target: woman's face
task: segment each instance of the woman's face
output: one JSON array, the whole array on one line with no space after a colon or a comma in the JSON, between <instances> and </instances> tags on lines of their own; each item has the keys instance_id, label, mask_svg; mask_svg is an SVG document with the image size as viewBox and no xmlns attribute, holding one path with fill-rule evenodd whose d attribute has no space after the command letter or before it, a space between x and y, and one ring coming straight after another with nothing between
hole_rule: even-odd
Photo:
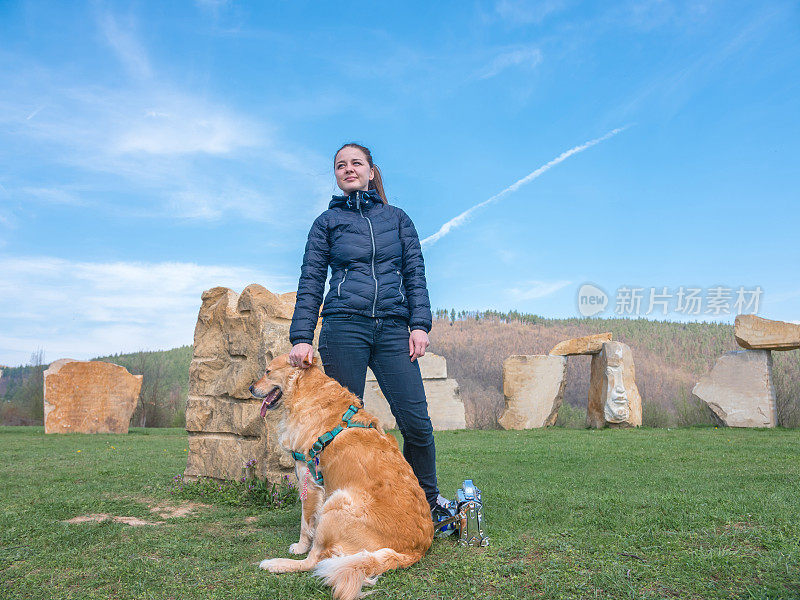
<instances>
[{"instance_id":1,"label":"woman's face","mask_svg":"<svg viewBox=\"0 0 800 600\"><path fill-rule=\"evenodd\" d=\"M334 164L336 181L339 188L347 194L358 190L362 190L366 191L369 187L369 182L374 178L374 171L369 165L365 154L359 149L352 147L345 147L337 153Z\"/></svg>"}]
</instances>

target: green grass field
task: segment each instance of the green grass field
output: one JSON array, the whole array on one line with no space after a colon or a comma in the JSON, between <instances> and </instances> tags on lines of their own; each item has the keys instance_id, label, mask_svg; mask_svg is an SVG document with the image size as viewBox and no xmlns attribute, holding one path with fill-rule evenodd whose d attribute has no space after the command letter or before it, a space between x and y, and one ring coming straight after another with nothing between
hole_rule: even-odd
<instances>
[{"instance_id":1,"label":"green grass field","mask_svg":"<svg viewBox=\"0 0 800 600\"><path fill-rule=\"evenodd\" d=\"M800 598L800 430L740 430L705 428L610 431L550 429L519 432L491 431L440 432L436 434L441 490L449 497L466 477L483 489L491 546L485 549L459 548L450 540L437 540L424 560L407 570L390 572L379 579L374 598L406 599L521 598ZM42 428L0 428L0 598L206 598L255 599L330 598L330 591L309 574L271 575L255 567L265 557L284 556L299 532L299 505L273 510L213 505L183 517L163 518L149 511L148 504L182 502L169 496L171 478L184 470L188 436L179 429L133 429L129 435L44 435ZM136 527L114 522L68 524L63 521L89 512L137 517L162 524Z\"/></svg>"}]
</instances>

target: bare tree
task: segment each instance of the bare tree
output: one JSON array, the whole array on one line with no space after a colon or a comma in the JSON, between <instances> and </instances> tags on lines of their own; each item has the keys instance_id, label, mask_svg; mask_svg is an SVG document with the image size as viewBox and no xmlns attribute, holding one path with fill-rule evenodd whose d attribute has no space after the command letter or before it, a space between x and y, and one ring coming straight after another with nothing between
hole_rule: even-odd
<instances>
[{"instance_id":1,"label":"bare tree","mask_svg":"<svg viewBox=\"0 0 800 600\"><path fill-rule=\"evenodd\" d=\"M164 426L161 417L162 408L161 395L165 392L164 377L165 371L163 362L151 355L152 360L149 361L149 367L146 376L149 378L147 394L148 399L147 404L150 410L149 418L152 424L157 427Z\"/></svg>"},{"instance_id":2,"label":"bare tree","mask_svg":"<svg viewBox=\"0 0 800 600\"><path fill-rule=\"evenodd\" d=\"M147 410L145 396L145 383L147 379L146 373L147 369L148 357L147 352L140 350L131 356L129 371L135 375L142 375L143 379L142 388L139 396L138 403L132 418L132 423L138 423L138 427L145 427L147 423Z\"/></svg>"}]
</instances>

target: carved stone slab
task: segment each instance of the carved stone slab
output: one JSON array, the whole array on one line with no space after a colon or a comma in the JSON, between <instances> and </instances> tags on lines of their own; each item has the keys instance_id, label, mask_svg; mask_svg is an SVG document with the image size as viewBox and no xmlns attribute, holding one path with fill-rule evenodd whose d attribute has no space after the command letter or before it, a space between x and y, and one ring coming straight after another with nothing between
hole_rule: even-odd
<instances>
[{"instance_id":1,"label":"carved stone slab","mask_svg":"<svg viewBox=\"0 0 800 600\"><path fill-rule=\"evenodd\" d=\"M766 349L783 351L796 349L800 348L800 325L781 321L765 319L752 314L738 315L735 320L735 337L737 342L741 347L749 349Z\"/></svg>"},{"instance_id":2,"label":"carved stone slab","mask_svg":"<svg viewBox=\"0 0 800 600\"><path fill-rule=\"evenodd\" d=\"M692 390L693 394L705 402L722 424L734 427L775 427L777 423L777 409L775 393L772 377L772 356L769 350L743 350L729 352L718 358L712 370L699 381Z\"/></svg>"},{"instance_id":3,"label":"carved stone slab","mask_svg":"<svg viewBox=\"0 0 800 600\"><path fill-rule=\"evenodd\" d=\"M635 368L631 350L625 343L612 341L603 343L601 352L592 356L588 404L587 409L587 425L592 428L615 427L634 427L642 425L642 400L635 382Z\"/></svg>"},{"instance_id":4,"label":"carved stone slab","mask_svg":"<svg viewBox=\"0 0 800 600\"><path fill-rule=\"evenodd\" d=\"M505 409L498 422L505 429L526 429L546 427L554 424L560 407L563 401L563 395L566 378L566 357L545 355L512 355L503 362L503 389L505 400Z\"/></svg>"},{"instance_id":5,"label":"carved stone slab","mask_svg":"<svg viewBox=\"0 0 800 600\"><path fill-rule=\"evenodd\" d=\"M70 359L60 359L51 364L44 372L44 421L45 433L127 433L130 421L137 404L142 384L142 375L131 375L124 367L101 361L78 361Z\"/></svg>"},{"instance_id":6,"label":"carved stone slab","mask_svg":"<svg viewBox=\"0 0 800 600\"><path fill-rule=\"evenodd\" d=\"M559 355L563 356L574 355L595 354L601 352L603 342L611 341L612 337L611 331L606 333L596 334L563 341L557 344L549 353L551 355Z\"/></svg>"},{"instance_id":7,"label":"carved stone slab","mask_svg":"<svg viewBox=\"0 0 800 600\"><path fill-rule=\"evenodd\" d=\"M257 459L253 472L259 477L276 481L293 467L294 462L278 444L277 424L280 410L268 412L266 422L259 416L260 403L252 399L248 387L262 376L268 363L276 356L291 350L288 333L294 306L295 293L277 295L253 283L238 294L228 288L218 287L204 292L194 336L194 351L189 374L189 389L186 414L186 428L189 435L189 452L184 476L191 479L202 476L233 480L242 477L242 468L249 459Z\"/></svg>"}]
</instances>

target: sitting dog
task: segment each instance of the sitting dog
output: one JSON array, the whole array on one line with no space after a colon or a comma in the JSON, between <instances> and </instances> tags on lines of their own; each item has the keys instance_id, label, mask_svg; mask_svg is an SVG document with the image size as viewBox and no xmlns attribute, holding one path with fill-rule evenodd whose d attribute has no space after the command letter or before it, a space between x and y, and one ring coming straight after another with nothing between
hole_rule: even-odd
<instances>
[{"instance_id":1,"label":"sitting dog","mask_svg":"<svg viewBox=\"0 0 800 600\"><path fill-rule=\"evenodd\" d=\"M289 366L287 354L272 359L263 377L250 388L252 394L263 401L262 410L284 407L279 428L281 445L293 454L296 460L295 470L301 488L302 516L299 541L288 548L294 554L309 553L305 559L274 558L262 561L259 567L277 573L311 570L333 588L334 598L348 600L360 597L363 584L373 585L379 574L391 569L410 566L420 560L432 543L433 526L427 501L411 468L402 455L394 437L384 432L376 418L361 408L360 399L327 375L316 364L306 369ZM312 448L321 436L328 444L317 454ZM332 438L323 435L341 428Z\"/></svg>"}]
</instances>

